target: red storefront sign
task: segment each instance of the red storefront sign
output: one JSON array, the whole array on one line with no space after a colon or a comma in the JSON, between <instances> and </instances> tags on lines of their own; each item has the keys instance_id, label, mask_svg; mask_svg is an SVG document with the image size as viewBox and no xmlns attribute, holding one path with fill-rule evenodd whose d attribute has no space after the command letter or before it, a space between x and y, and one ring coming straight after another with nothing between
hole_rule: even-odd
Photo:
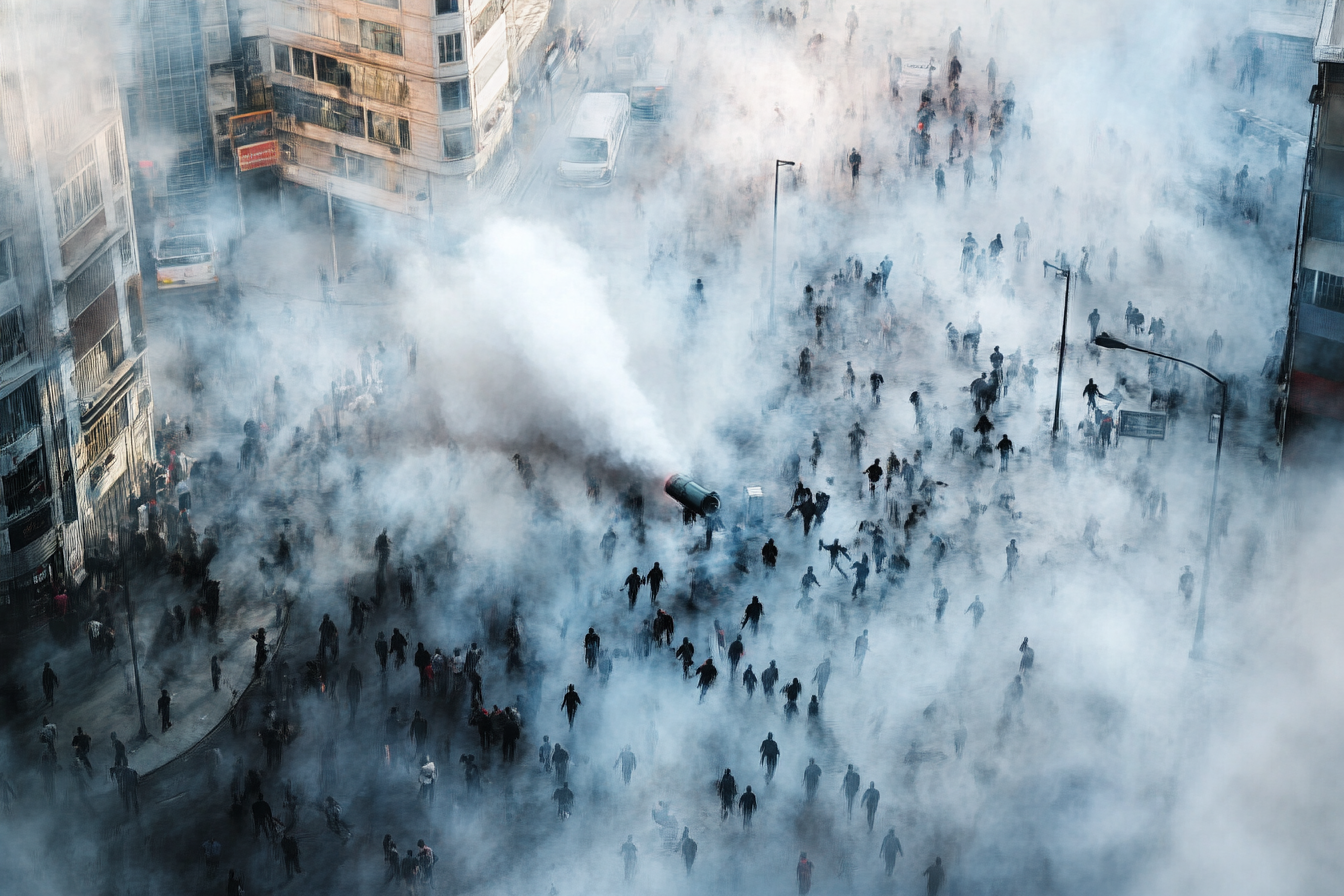
<instances>
[{"instance_id":1,"label":"red storefront sign","mask_svg":"<svg viewBox=\"0 0 1344 896\"><path fill-rule=\"evenodd\" d=\"M277 165L279 161L279 145L277 140L269 140L237 148L237 158L239 170L244 172Z\"/></svg>"}]
</instances>

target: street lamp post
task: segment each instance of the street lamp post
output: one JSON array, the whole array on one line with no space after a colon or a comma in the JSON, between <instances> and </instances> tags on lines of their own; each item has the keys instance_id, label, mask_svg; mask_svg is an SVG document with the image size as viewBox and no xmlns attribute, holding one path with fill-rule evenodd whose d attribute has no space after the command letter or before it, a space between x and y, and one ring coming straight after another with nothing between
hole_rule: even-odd
<instances>
[{"instance_id":1,"label":"street lamp post","mask_svg":"<svg viewBox=\"0 0 1344 896\"><path fill-rule=\"evenodd\" d=\"M781 166L794 166L794 161L781 160L775 159L774 191L773 229L772 238L772 252L769 305L769 326L773 329L774 319L774 312L776 273L778 218L778 188L779 170Z\"/></svg>"},{"instance_id":2,"label":"street lamp post","mask_svg":"<svg viewBox=\"0 0 1344 896\"><path fill-rule=\"evenodd\" d=\"M129 575L126 559L128 550L124 541L119 547L122 585L127 617L127 631L130 642L135 686L139 711L140 725L137 739L142 742L150 738L145 717L145 706L143 698L134 626L134 615L129 586Z\"/></svg>"},{"instance_id":3,"label":"street lamp post","mask_svg":"<svg viewBox=\"0 0 1344 896\"><path fill-rule=\"evenodd\" d=\"M338 266L337 247L334 226L334 217L332 193L332 184L329 180L326 185L326 194L333 267L332 276L332 284L333 291L340 280Z\"/></svg>"},{"instance_id":4,"label":"street lamp post","mask_svg":"<svg viewBox=\"0 0 1344 896\"><path fill-rule=\"evenodd\" d=\"M1207 597L1214 534L1220 463L1227 409L1228 389L1226 382L1209 371L1189 361L1127 344L1105 333L1100 333L1093 342L1100 347L1123 350L1131 350L1188 366L1200 372L1220 386L1220 401L1219 420L1204 558L1204 564L1193 644L1189 655L1193 659L1202 659Z\"/></svg>"},{"instance_id":5,"label":"street lamp post","mask_svg":"<svg viewBox=\"0 0 1344 896\"><path fill-rule=\"evenodd\" d=\"M1068 312L1072 272L1070 268L1066 266L1062 267L1043 260L1043 275L1047 276L1051 269L1055 270L1057 279L1062 277L1065 281L1065 290L1063 316L1057 374L1057 384L1052 433L1052 440L1057 439L1060 426L1060 419L1062 392L1062 373L1065 355Z\"/></svg>"}]
</instances>

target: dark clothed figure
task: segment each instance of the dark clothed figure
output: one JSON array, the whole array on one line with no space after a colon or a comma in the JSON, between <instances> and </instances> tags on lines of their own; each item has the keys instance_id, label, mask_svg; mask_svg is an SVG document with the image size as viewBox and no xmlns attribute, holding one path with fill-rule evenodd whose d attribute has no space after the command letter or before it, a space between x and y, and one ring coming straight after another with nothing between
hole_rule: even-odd
<instances>
[{"instance_id":1,"label":"dark clothed figure","mask_svg":"<svg viewBox=\"0 0 1344 896\"><path fill-rule=\"evenodd\" d=\"M766 781L770 782L773 778L776 769L780 754L778 743L774 740L772 732L768 732L767 737L761 744L759 750L761 761L766 767Z\"/></svg>"},{"instance_id":2,"label":"dark clothed figure","mask_svg":"<svg viewBox=\"0 0 1344 896\"><path fill-rule=\"evenodd\" d=\"M562 698L562 708L567 714L569 726L572 730L577 709L582 702L574 687L571 683Z\"/></svg>"},{"instance_id":3,"label":"dark clothed figure","mask_svg":"<svg viewBox=\"0 0 1344 896\"><path fill-rule=\"evenodd\" d=\"M806 853L801 853L799 861L796 868L796 877L800 896L804 896L810 892L814 867L813 863L806 858Z\"/></svg>"},{"instance_id":4,"label":"dark clothed figure","mask_svg":"<svg viewBox=\"0 0 1344 896\"><path fill-rule=\"evenodd\" d=\"M752 817L756 809L758 804L756 795L752 791L751 786L747 786L745 791L738 801L738 808L743 820L743 829L751 827Z\"/></svg>"},{"instance_id":5,"label":"dark clothed figure","mask_svg":"<svg viewBox=\"0 0 1344 896\"><path fill-rule=\"evenodd\" d=\"M814 799L818 790L821 773L821 768L816 764L815 759L809 759L809 763L805 771L803 776L807 798L810 801Z\"/></svg>"},{"instance_id":6,"label":"dark clothed figure","mask_svg":"<svg viewBox=\"0 0 1344 896\"><path fill-rule=\"evenodd\" d=\"M59 686L59 679L56 673L52 670L49 662L45 662L41 677L41 683L45 699L45 703L48 707L54 705L54 696L56 688Z\"/></svg>"},{"instance_id":7,"label":"dark clothed figure","mask_svg":"<svg viewBox=\"0 0 1344 896\"><path fill-rule=\"evenodd\" d=\"M884 838L880 847L879 854L884 861L887 876L892 877L897 857L903 855L900 842L895 833L895 829L891 828Z\"/></svg>"},{"instance_id":8,"label":"dark clothed figure","mask_svg":"<svg viewBox=\"0 0 1344 896\"><path fill-rule=\"evenodd\" d=\"M760 623L764 610L764 606L760 601L758 596L753 596L750 602L745 609L740 628L744 628L750 623L754 634L758 633Z\"/></svg>"},{"instance_id":9,"label":"dark clothed figure","mask_svg":"<svg viewBox=\"0 0 1344 896\"><path fill-rule=\"evenodd\" d=\"M875 786L875 782L870 782L869 788L865 791L861 800L861 804L865 810L869 832L873 830L875 818L880 798L880 793Z\"/></svg>"},{"instance_id":10,"label":"dark clothed figure","mask_svg":"<svg viewBox=\"0 0 1344 896\"><path fill-rule=\"evenodd\" d=\"M732 811L738 792L736 782L729 768L724 773L717 783L716 787L721 803L721 817L726 818Z\"/></svg>"},{"instance_id":11,"label":"dark clothed figure","mask_svg":"<svg viewBox=\"0 0 1344 896\"><path fill-rule=\"evenodd\" d=\"M922 875L927 877L927 892L928 896L936 896L940 889L946 878L946 873L941 863L941 858L937 857L934 864L928 867Z\"/></svg>"}]
</instances>

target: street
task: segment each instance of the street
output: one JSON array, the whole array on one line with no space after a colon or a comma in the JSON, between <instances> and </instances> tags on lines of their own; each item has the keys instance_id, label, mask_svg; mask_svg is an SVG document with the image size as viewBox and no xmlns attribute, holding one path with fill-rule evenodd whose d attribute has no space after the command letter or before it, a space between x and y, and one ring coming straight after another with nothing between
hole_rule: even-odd
<instances>
[{"instance_id":1,"label":"street","mask_svg":"<svg viewBox=\"0 0 1344 896\"><path fill-rule=\"evenodd\" d=\"M1285 326L1303 156L1295 142L1281 164L1278 137L1311 129L1306 95L1244 92L1228 68L1187 67L1222 35L1128 24L1132 9L813 2L785 12L757 2L621 4L555 85L555 124L534 134L516 177L419 228L345 206L333 215L341 280L322 292L334 248L324 199L313 193L249 199L248 224L215 290L148 292L145 302L168 543L129 572L148 740L141 741L120 571L106 575L115 654L96 657L82 634L34 637L16 661L28 698L4 729L6 855L16 889L224 893L231 870L247 892L369 893L391 881L413 893L803 892L1054 893L1204 892L1171 883L1213 873L1188 825L1194 805L1225 812L1193 772L1237 743L1241 705L1287 552L1275 496L1276 331ZM577 104L601 82L624 22L652 29L652 57L673 70L667 116L630 122L608 187L569 187L555 174ZM1184 365L1094 343L1099 333L1207 368L1230 383L1218 502L1210 508L1220 391ZM221 584L218 621L175 625L205 593L179 569L207 538L218 548L206 577ZM127 809L111 775L116 730L138 775L139 812ZM678 472L715 493L723 509L706 514L663 487ZM844 802L849 771L881 794L868 821ZM1160 414L1161 439L1131 437L1121 414ZM1230 110L1247 108L1282 130L1242 135ZM75 763L75 726L92 736L91 776ZM1200 594L1207 585L1207 630L1191 659ZM49 709L39 679L47 661L61 678ZM879 852L890 829L903 849L890 871ZM293 837L302 871L288 874L280 837ZM737 800L749 784L760 802L748 825ZM779 772L767 775L761 742L778 741ZM663 611L675 620L666 645L652 643ZM278 826L253 825L262 793ZM160 725L160 691L172 697L172 729ZM186 480L189 513L178 515L174 484ZM44 715L58 727L51 749L39 740ZM409 861L388 864L386 834ZM60 766L46 790L43 753Z\"/></svg>"}]
</instances>

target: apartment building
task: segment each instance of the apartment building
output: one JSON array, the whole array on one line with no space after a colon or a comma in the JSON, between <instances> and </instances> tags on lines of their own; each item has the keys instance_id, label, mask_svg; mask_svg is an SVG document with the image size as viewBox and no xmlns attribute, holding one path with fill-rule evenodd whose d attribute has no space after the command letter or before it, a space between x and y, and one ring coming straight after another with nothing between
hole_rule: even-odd
<instances>
[{"instance_id":1,"label":"apartment building","mask_svg":"<svg viewBox=\"0 0 1344 896\"><path fill-rule=\"evenodd\" d=\"M0 638L42 624L55 609L51 598L61 586L74 593L86 579L86 550L108 553L132 496L144 492L153 457L152 398L144 360L145 328L121 109L107 34L113 25L95 10L0 0L0 502Z\"/></svg>"},{"instance_id":2,"label":"apartment building","mask_svg":"<svg viewBox=\"0 0 1344 896\"><path fill-rule=\"evenodd\" d=\"M496 165L516 164L509 149L514 95L510 78L511 42L502 0L258 0L239 15L244 40L264 36L260 60L270 86L279 134L282 179L390 211L425 219L449 207L472 183L497 174Z\"/></svg>"}]
</instances>

